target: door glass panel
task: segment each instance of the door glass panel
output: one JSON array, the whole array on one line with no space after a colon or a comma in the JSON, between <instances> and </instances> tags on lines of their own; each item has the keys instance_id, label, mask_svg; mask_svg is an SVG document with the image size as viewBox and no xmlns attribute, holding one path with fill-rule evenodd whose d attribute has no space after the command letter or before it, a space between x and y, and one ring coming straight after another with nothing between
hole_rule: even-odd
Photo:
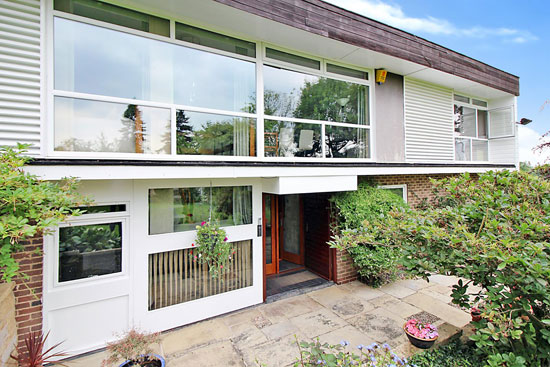
<instances>
[{"instance_id":1,"label":"door glass panel","mask_svg":"<svg viewBox=\"0 0 550 367\"><path fill-rule=\"evenodd\" d=\"M264 202L265 208L264 212L265 222L265 248L266 264L273 264L272 253L273 240L272 231L272 215L271 200L271 196L266 195L264 198Z\"/></svg>"},{"instance_id":2,"label":"door glass panel","mask_svg":"<svg viewBox=\"0 0 550 367\"><path fill-rule=\"evenodd\" d=\"M284 219L283 242L284 251L294 254L300 254L300 203L298 195L286 195L284 198Z\"/></svg>"},{"instance_id":3,"label":"door glass panel","mask_svg":"<svg viewBox=\"0 0 550 367\"><path fill-rule=\"evenodd\" d=\"M111 223L62 227L59 231L59 282L63 282L73 280L108 274L121 272L122 228L122 222Z\"/></svg>"}]
</instances>

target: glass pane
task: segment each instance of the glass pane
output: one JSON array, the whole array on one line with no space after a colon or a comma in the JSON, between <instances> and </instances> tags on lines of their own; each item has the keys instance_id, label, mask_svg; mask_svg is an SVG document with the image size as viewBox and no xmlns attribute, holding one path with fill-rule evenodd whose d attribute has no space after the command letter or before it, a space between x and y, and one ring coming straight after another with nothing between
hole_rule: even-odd
<instances>
[{"instance_id":1,"label":"glass pane","mask_svg":"<svg viewBox=\"0 0 550 367\"><path fill-rule=\"evenodd\" d=\"M272 264L273 262L272 256L273 236L272 220L271 205L271 196L264 196L264 200L265 232L265 250L266 264Z\"/></svg>"},{"instance_id":2,"label":"glass pane","mask_svg":"<svg viewBox=\"0 0 550 367\"><path fill-rule=\"evenodd\" d=\"M61 97L55 97L55 109L54 146L56 151L103 152L113 152L159 154L170 154L170 109L148 107Z\"/></svg>"},{"instance_id":3,"label":"glass pane","mask_svg":"<svg viewBox=\"0 0 550 367\"><path fill-rule=\"evenodd\" d=\"M256 45L255 43L242 40L221 34L213 32L176 22L176 39L196 44L214 48L238 54L252 57L256 57Z\"/></svg>"},{"instance_id":4,"label":"glass pane","mask_svg":"<svg viewBox=\"0 0 550 367\"><path fill-rule=\"evenodd\" d=\"M252 223L252 186L238 186L236 187L213 187L211 192L209 187L154 189L149 189L149 234L157 234L195 230L202 221L208 221L211 214L213 221L217 222L222 226L232 226Z\"/></svg>"},{"instance_id":5,"label":"glass pane","mask_svg":"<svg viewBox=\"0 0 550 367\"><path fill-rule=\"evenodd\" d=\"M114 273L121 272L122 226L121 222L65 227L59 228L59 282L67 281Z\"/></svg>"},{"instance_id":6,"label":"glass pane","mask_svg":"<svg viewBox=\"0 0 550 367\"><path fill-rule=\"evenodd\" d=\"M326 150L326 154L328 158L370 158L370 148L369 139L370 131L366 129L334 126L326 125L325 130L326 134L325 138Z\"/></svg>"},{"instance_id":7,"label":"glass pane","mask_svg":"<svg viewBox=\"0 0 550 367\"><path fill-rule=\"evenodd\" d=\"M109 205L99 205L95 206L79 207L77 208L83 211L83 214L93 214L104 213L121 212L126 211L126 205L124 204L113 204Z\"/></svg>"},{"instance_id":8,"label":"glass pane","mask_svg":"<svg viewBox=\"0 0 550 367\"><path fill-rule=\"evenodd\" d=\"M300 255L300 202L299 195L283 195L284 203L284 231L281 227L281 233L283 240L283 247L285 252Z\"/></svg>"},{"instance_id":9,"label":"glass pane","mask_svg":"<svg viewBox=\"0 0 550 367\"><path fill-rule=\"evenodd\" d=\"M396 195L401 198L404 198L404 189L402 188L387 188L381 187L381 189L387 190L395 194Z\"/></svg>"},{"instance_id":10,"label":"glass pane","mask_svg":"<svg viewBox=\"0 0 550 367\"><path fill-rule=\"evenodd\" d=\"M368 74L367 72L349 68L337 65L335 65L327 63L327 71L333 73L351 77L358 78L366 80L368 80Z\"/></svg>"},{"instance_id":11,"label":"glass pane","mask_svg":"<svg viewBox=\"0 0 550 367\"><path fill-rule=\"evenodd\" d=\"M498 109L489 111L489 116L490 130L489 128L490 138L513 136L515 135L516 126L515 128L513 109L510 106L506 108Z\"/></svg>"},{"instance_id":12,"label":"glass pane","mask_svg":"<svg viewBox=\"0 0 550 367\"><path fill-rule=\"evenodd\" d=\"M476 110L471 108L460 106L454 105L454 117L455 131L458 135L472 137L476 137Z\"/></svg>"},{"instance_id":13,"label":"glass pane","mask_svg":"<svg viewBox=\"0 0 550 367\"><path fill-rule=\"evenodd\" d=\"M184 111L179 109L176 113L176 138L177 154L194 155L213 155L236 156L255 156L256 128L256 123L255 119L231 116Z\"/></svg>"},{"instance_id":14,"label":"glass pane","mask_svg":"<svg viewBox=\"0 0 550 367\"><path fill-rule=\"evenodd\" d=\"M487 107L487 102L476 99L472 99L472 104L476 105L477 106L483 107Z\"/></svg>"},{"instance_id":15,"label":"glass pane","mask_svg":"<svg viewBox=\"0 0 550 367\"><path fill-rule=\"evenodd\" d=\"M478 137L481 138L486 138L488 137L487 132L487 121L488 111L478 110L477 113L477 119Z\"/></svg>"},{"instance_id":16,"label":"glass pane","mask_svg":"<svg viewBox=\"0 0 550 367\"><path fill-rule=\"evenodd\" d=\"M264 65L264 112L268 115L328 121L343 122L365 125L369 125L368 112L368 86L326 78L319 77Z\"/></svg>"},{"instance_id":17,"label":"glass pane","mask_svg":"<svg viewBox=\"0 0 550 367\"><path fill-rule=\"evenodd\" d=\"M54 0L54 9L65 12L118 25L164 36L170 36L170 29L169 20L102 2L93 0Z\"/></svg>"},{"instance_id":18,"label":"glass pane","mask_svg":"<svg viewBox=\"0 0 550 367\"><path fill-rule=\"evenodd\" d=\"M193 249L186 249L150 254L148 258L149 263L148 272L148 309L153 310L243 288L253 285L253 268L252 261L253 249L251 240L232 242L233 252L230 259L224 264L227 270L222 278L212 278L206 264L198 264L194 259Z\"/></svg>"},{"instance_id":19,"label":"glass pane","mask_svg":"<svg viewBox=\"0 0 550 367\"><path fill-rule=\"evenodd\" d=\"M488 161L488 141L484 141L474 140L472 142L472 151L473 159L471 160L478 161Z\"/></svg>"},{"instance_id":20,"label":"glass pane","mask_svg":"<svg viewBox=\"0 0 550 367\"><path fill-rule=\"evenodd\" d=\"M455 160L460 161L471 161L470 139L455 139Z\"/></svg>"},{"instance_id":21,"label":"glass pane","mask_svg":"<svg viewBox=\"0 0 550 367\"><path fill-rule=\"evenodd\" d=\"M60 90L186 105L232 111L255 112L255 63L167 43L130 34L59 18L55 18L55 88Z\"/></svg>"},{"instance_id":22,"label":"glass pane","mask_svg":"<svg viewBox=\"0 0 550 367\"><path fill-rule=\"evenodd\" d=\"M320 70L320 61L300 56L269 48L266 48L266 57L270 58L302 66L315 69Z\"/></svg>"},{"instance_id":23,"label":"glass pane","mask_svg":"<svg viewBox=\"0 0 550 367\"><path fill-rule=\"evenodd\" d=\"M467 97L455 94L454 96L454 100L465 103L470 103L470 99Z\"/></svg>"},{"instance_id":24,"label":"glass pane","mask_svg":"<svg viewBox=\"0 0 550 367\"><path fill-rule=\"evenodd\" d=\"M283 121L264 120L264 149L266 157L322 157L321 142L321 125Z\"/></svg>"}]
</instances>

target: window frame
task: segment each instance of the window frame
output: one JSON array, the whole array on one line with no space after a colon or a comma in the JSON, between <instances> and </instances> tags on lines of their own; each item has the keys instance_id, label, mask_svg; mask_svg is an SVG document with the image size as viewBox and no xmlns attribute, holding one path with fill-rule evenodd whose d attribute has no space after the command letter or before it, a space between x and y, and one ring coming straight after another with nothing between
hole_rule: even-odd
<instances>
[{"instance_id":1,"label":"window frame","mask_svg":"<svg viewBox=\"0 0 550 367\"><path fill-rule=\"evenodd\" d=\"M455 107L456 106L469 108L475 110L475 137L460 135L455 131L455 127L453 125L453 147L454 161L457 162L480 163L486 163L490 162L490 152L489 148L490 132L490 116L489 101L485 99L461 93L453 93L453 112ZM456 141L459 139L465 139L470 141L470 160L458 160L456 152ZM478 141L487 142L487 160L473 160L473 141ZM486 126L487 138L479 138L478 111L486 111ZM455 95L468 98L469 100L469 104L455 99ZM473 99L487 103L486 107L476 105L472 103Z\"/></svg>"},{"instance_id":2,"label":"window frame","mask_svg":"<svg viewBox=\"0 0 550 367\"><path fill-rule=\"evenodd\" d=\"M407 184L392 184L390 185L378 185L377 188L382 189L402 189L403 191L403 199L406 204L408 201L408 197Z\"/></svg>"},{"instance_id":3,"label":"window frame","mask_svg":"<svg viewBox=\"0 0 550 367\"><path fill-rule=\"evenodd\" d=\"M53 249L53 266L55 275L53 278L53 289L75 285L124 277L129 275L129 255L130 203L125 201L115 201L111 202L96 202L93 206L126 204L126 210L115 212L82 214L81 216L73 216L68 218L57 226L53 235L54 244ZM121 271L119 272L59 282L59 276L60 264L59 260L60 252L60 229L70 227L82 226L100 224L110 224L113 223L121 223Z\"/></svg>"},{"instance_id":4,"label":"window frame","mask_svg":"<svg viewBox=\"0 0 550 367\"><path fill-rule=\"evenodd\" d=\"M140 160L203 161L264 161L273 162L298 161L365 162L374 161L375 145L373 110L374 87L372 79L373 69L314 56L256 40L240 35L233 34L194 22L148 11L147 14L170 20L170 37L163 36L65 12L53 9L53 1L47 1L45 29L46 49L45 55L46 63L46 74L54 76L54 18L61 18L167 43L173 44L254 63L256 83L256 113L238 112L168 103L65 91L54 89L53 78L44 78L45 98L45 108L42 113L46 122L42 128L45 143L42 148L45 156L74 159L82 158ZM322 157L265 157L264 148L263 73L262 69L264 65L270 65L290 70L343 81L366 85L368 89L368 96L367 100L369 125L363 125L313 120L276 117L280 120L317 124L322 126L321 134ZM169 154L124 153L118 152L84 152L56 151L54 145L54 96L118 103L170 109L171 119L171 149ZM181 155L177 155L175 130L176 120L176 110L241 117L254 119L256 124L256 156ZM369 130L369 158L327 158L325 140L325 124ZM175 39L175 27L176 21L208 31L256 43L256 54L255 58ZM321 62L321 71L266 58L265 53L266 47L317 60ZM326 63L366 72L368 80L327 72ZM136 10L131 7L126 8Z\"/></svg>"}]
</instances>

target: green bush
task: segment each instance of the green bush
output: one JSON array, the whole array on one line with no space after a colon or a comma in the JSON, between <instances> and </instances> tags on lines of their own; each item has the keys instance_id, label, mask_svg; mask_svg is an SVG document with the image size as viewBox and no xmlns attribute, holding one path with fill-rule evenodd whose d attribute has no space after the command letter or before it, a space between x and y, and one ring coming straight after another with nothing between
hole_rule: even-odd
<instances>
[{"instance_id":1,"label":"green bush","mask_svg":"<svg viewBox=\"0 0 550 367\"><path fill-rule=\"evenodd\" d=\"M0 280L9 281L16 275L20 275L18 262L14 259L14 253L23 249L21 241L47 232L69 215L78 215L80 211L72 208L87 203L86 199L76 192L77 184L75 180L70 179L57 183L39 180L36 176L24 172L23 167L30 159L24 156L27 146L19 144L17 148L0 147Z\"/></svg>"},{"instance_id":2,"label":"green bush","mask_svg":"<svg viewBox=\"0 0 550 367\"><path fill-rule=\"evenodd\" d=\"M337 219L337 225L336 232L329 243L333 247L345 250L350 254L363 280L369 284L376 287L395 279L398 270L397 261L400 255L399 247L393 247L370 243L366 243L364 239L368 237L368 229L372 221L383 219L393 209L406 207L406 204L401 197L389 190L381 189L367 183L361 183L356 191L335 194L331 199Z\"/></svg>"},{"instance_id":3,"label":"green bush","mask_svg":"<svg viewBox=\"0 0 550 367\"><path fill-rule=\"evenodd\" d=\"M483 359L476 355L476 350L472 347L462 344L458 340L435 349L428 350L414 355L409 359L409 363L417 367L483 367L484 364Z\"/></svg>"},{"instance_id":4,"label":"green bush","mask_svg":"<svg viewBox=\"0 0 550 367\"><path fill-rule=\"evenodd\" d=\"M488 354L487 366L542 366L550 363L550 182L539 176L519 171L486 172L475 179L466 174L433 182L438 199L428 208L393 212L382 221L378 221L363 238L364 243L384 243L390 246L401 246L404 254L402 264L414 275L427 277L432 273L452 275L469 280L460 280L453 287L452 295L454 304L469 308L481 302L483 319L475 323L477 331L471 338L479 348ZM469 284L477 285L482 291L473 295L468 293Z\"/></svg>"}]
</instances>

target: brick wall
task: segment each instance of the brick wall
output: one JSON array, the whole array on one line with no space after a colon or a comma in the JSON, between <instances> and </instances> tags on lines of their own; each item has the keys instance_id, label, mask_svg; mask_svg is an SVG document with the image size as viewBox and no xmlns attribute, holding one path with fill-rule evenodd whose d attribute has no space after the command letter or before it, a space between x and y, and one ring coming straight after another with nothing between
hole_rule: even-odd
<instances>
[{"instance_id":1,"label":"brick wall","mask_svg":"<svg viewBox=\"0 0 550 367\"><path fill-rule=\"evenodd\" d=\"M17 327L17 339L18 347L23 347L25 338L32 331L42 331L42 309L43 259L42 252L43 242L42 237L29 240L24 242L24 251L17 253L16 258L20 265L20 270L30 277L27 280L19 278L15 278L15 287L14 291L15 301L15 316Z\"/></svg>"},{"instance_id":2,"label":"brick wall","mask_svg":"<svg viewBox=\"0 0 550 367\"><path fill-rule=\"evenodd\" d=\"M449 175L438 174L440 175L388 175L361 177L360 180L372 180L379 185L394 185L407 184L407 201L410 206L415 206L421 203L423 199L432 197L432 186L429 178L442 178ZM353 281L357 279L357 272L352 260L346 252L337 250L336 255L336 262L335 283L341 284Z\"/></svg>"},{"instance_id":3,"label":"brick wall","mask_svg":"<svg viewBox=\"0 0 550 367\"><path fill-rule=\"evenodd\" d=\"M6 283L0 284L0 366L10 366L10 362L12 362L11 366L15 365L13 360L10 361L10 356L13 352L17 341L17 329L15 317L15 299L12 291L15 285L12 281L11 283Z\"/></svg>"}]
</instances>

